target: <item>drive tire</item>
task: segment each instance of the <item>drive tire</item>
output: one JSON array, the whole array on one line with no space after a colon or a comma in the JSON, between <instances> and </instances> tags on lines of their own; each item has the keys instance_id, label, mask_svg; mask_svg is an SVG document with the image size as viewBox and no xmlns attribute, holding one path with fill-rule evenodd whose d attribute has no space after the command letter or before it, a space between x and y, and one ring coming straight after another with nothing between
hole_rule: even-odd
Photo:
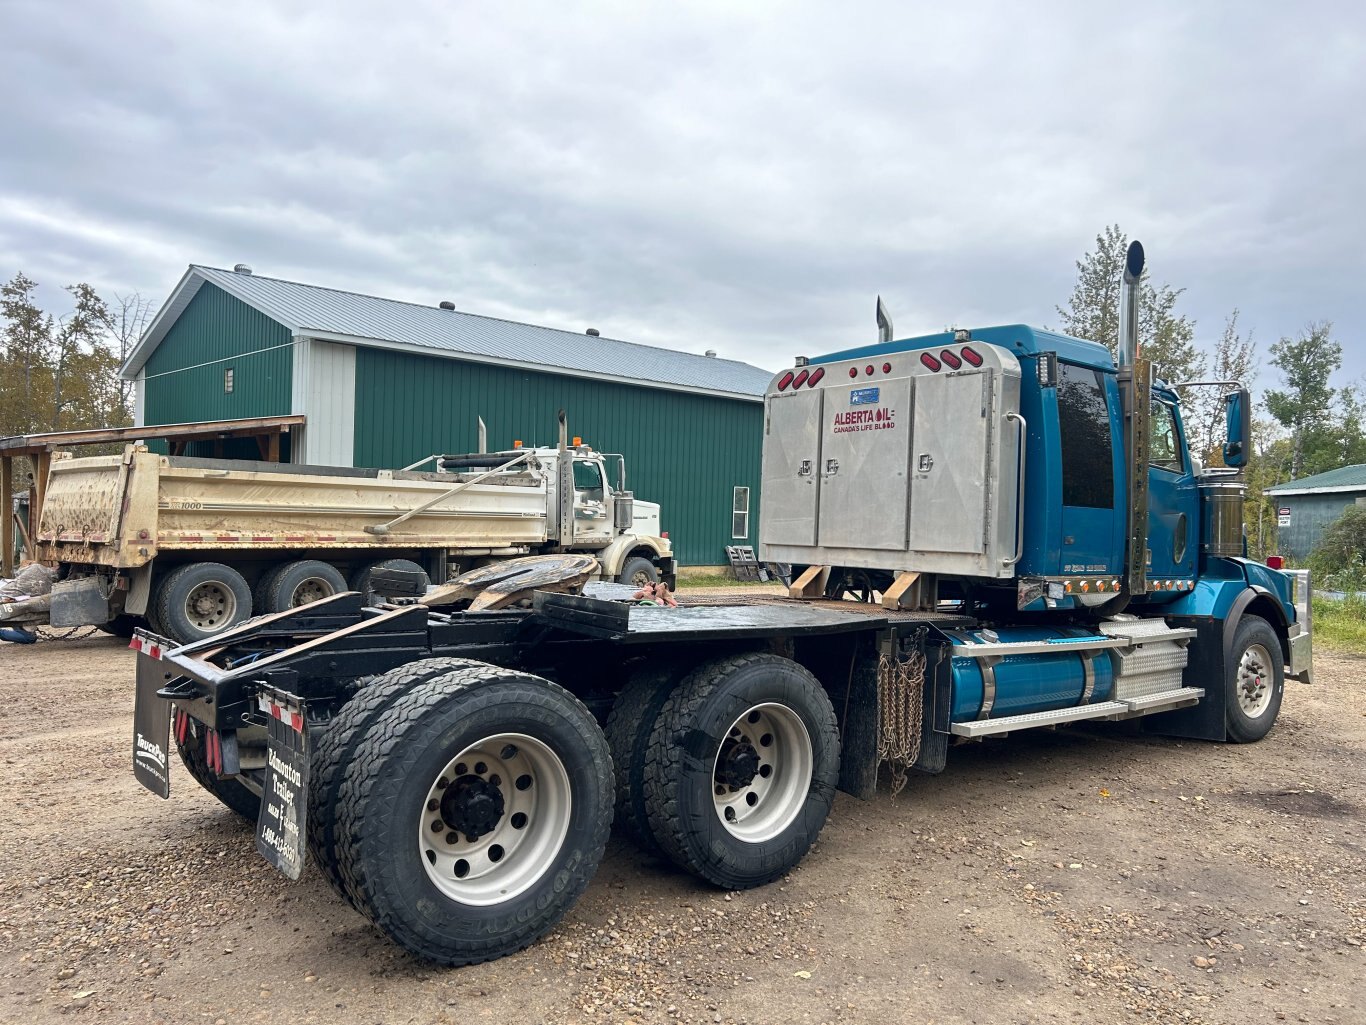
<instances>
[{"instance_id":1,"label":"drive tire","mask_svg":"<svg viewBox=\"0 0 1366 1025\"><path fill-rule=\"evenodd\" d=\"M143 625L145 621L141 616L120 613L106 623L96 625L96 629L109 635L124 638L131 638L137 628Z\"/></svg>"},{"instance_id":2,"label":"drive tire","mask_svg":"<svg viewBox=\"0 0 1366 1025\"><path fill-rule=\"evenodd\" d=\"M641 667L635 671L614 701L604 726L614 768L616 796L614 823L643 853L661 859L669 858L651 832L646 806L645 764L654 727L667 700L682 674L678 668L657 668Z\"/></svg>"},{"instance_id":3,"label":"drive tire","mask_svg":"<svg viewBox=\"0 0 1366 1025\"><path fill-rule=\"evenodd\" d=\"M200 562L180 566L170 572L159 585L154 602L154 622L162 628L160 632L184 645L207 638L239 624L252 616L252 595L246 581L238 571L220 563Z\"/></svg>"},{"instance_id":4,"label":"drive tire","mask_svg":"<svg viewBox=\"0 0 1366 1025\"><path fill-rule=\"evenodd\" d=\"M393 940L419 957L448 966L479 963L524 949L556 925L586 887L603 854L612 820L613 788L610 757L604 735L589 711L569 692L545 679L507 670L483 667L456 671L419 685L396 699L375 720L357 750L338 798L338 863L354 905ZM514 761L532 751L539 759L524 788L518 775L494 784L487 768L461 766L506 794L509 808L521 799L533 802L518 829L526 841L494 856L489 847L478 866L461 876L458 861L445 861L428 848L451 842L476 844L479 837L427 832L433 814L448 815L443 802L436 813L428 809L443 779L456 796L455 783L470 779L453 768L462 757L484 761L482 744ZM502 803L491 836L499 837L518 816L507 814Z\"/></svg>"},{"instance_id":5,"label":"drive tire","mask_svg":"<svg viewBox=\"0 0 1366 1025\"><path fill-rule=\"evenodd\" d=\"M616 580L620 583L640 587L647 583L657 583L659 579L658 569L651 560L642 556L632 556L626 560Z\"/></svg>"},{"instance_id":6,"label":"drive tire","mask_svg":"<svg viewBox=\"0 0 1366 1025\"><path fill-rule=\"evenodd\" d=\"M265 587L266 612L277 614L348 590L344 576L330 564L317 560L301 560L288 564L273 571Z\"/></svg>"},{"instance_id":7,"label":"drive tire","mask_svg":"<svg viewBox=\"0 0 1366 1025\"><path fill-rule=\"evenodd\" d=\"M253 824L257 821L261 798L236 778L220 778L208 765L204 749L207 736L207 728L193 721L190 728L194 731L187 733L185 744L175 739L176 747L185 768L196 782L225 806Z\"/></svg>"},{"instance_id":8,"label":"drive tire","mask_svg":"<svg viewBox=\"0 0 1366 1025\"><path fill-rule=\"evenodd\" d=\"M394 569L414 571L421 573L426 581L426 586L430 588L430 578L419 564L411 560L403 559L389 559L370 563L353 573L350 582L350 590L360 592L364 604L369 605L376 604L378 600L387 600L387 596L382 596L373 591L370 582L371 573L376 570L387 569Z\"/></svg>"},{"instance_id":9,"label":"drive tire","mask_svg":"<svg viewBox=\"0 0 1366 1025\"><path fill-rule=\"evenodd\" d=\"M809 671L789 659L766 653L752 653L715 660L692 671L670 695L653 730L645 768L647 817L652 835L676 865L724 889L741 889L763 885L783 875L805 856L825 823L833 801L839 773L839 738L834 712L825 690ZM730 749L755 752L759 772L743 787L732 788L720 782L726 748L738 731L742 742ZM751 737L740 728L771 722L770 741ZM729 764L746 765L744 756Z\"/></svg>"},{"instance_id":10,"label":"drive tire","mask_svg":"<svg viewBox=\"0 0 1366 1025\"><path fill-rule=\"evenodd\" d=\"M1265 619L1248 614L1236 626L1230 658L1225 668L1226 727L1229 740L1240 743L1250 743L1263 739L1271 729L1279 713L1284 691L1284 673L1281 643L1276 631Z\"/></svg>"},{"instance_id":11,"label":"drive tire","mask_svg":"<svg viewBox=\"0 0 1366 1025\"><path fill-rule=\"evenodd\" d=\"M457 670L486 665L477 661L460 658L432 658L408 664L377 676L359 681L355 694L332 719L316 741L310 756L307 833L309 851L315 863L334 891L351 905L352 901L342 880L336 854L337 802L346 773L375 720L398 697L420 684Z\"/></svg>"}]
</instances>

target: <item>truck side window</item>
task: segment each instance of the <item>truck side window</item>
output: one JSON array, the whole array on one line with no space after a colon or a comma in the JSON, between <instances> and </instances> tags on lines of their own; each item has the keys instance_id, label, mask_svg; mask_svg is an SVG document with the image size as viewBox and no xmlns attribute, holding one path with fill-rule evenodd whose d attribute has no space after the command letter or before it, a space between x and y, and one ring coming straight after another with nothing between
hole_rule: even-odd
<instances>
[{"instance_id":1,"label":"truck side window","mask_svg":"<svg viewBox=\"0 0 1366 1025\"><path fill-rule=\"evenodd\" d=\"M1173 407L1154 398L1151 405L1150 420L1150 465L1176 473L1182 473L1184 469L1184 461L1179 443Z\"/></svg>"},{"instance_id":2,"label":"truck side window","mask_svg":"<svg viewBox=\"0 0 1366 1025\"><path fill-rule=\"evenodd\" d=\"M1114 489L1110 414L1106 401L1101 372L1060 362L1057 398L1062 464L1063 505L1111 509L1114 504Z\"/></svg>"},{"instance_id":3,"label":"truck side window","mask_svg":"<svg viewBox=\"0 0 1366 1025\"><path fill-rule=\"evenodd\" d=\"M593 462L575 460L573 467L574 489L584 491L599 491L602 487L602 478L599 466Z\"/></svg>"}]
</instances>

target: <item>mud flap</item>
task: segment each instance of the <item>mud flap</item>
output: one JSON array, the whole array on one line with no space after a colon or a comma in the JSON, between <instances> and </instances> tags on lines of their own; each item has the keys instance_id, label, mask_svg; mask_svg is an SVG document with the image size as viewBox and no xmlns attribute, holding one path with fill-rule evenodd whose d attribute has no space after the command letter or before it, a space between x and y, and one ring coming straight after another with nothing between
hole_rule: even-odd
<instances>
[{"instance_id":1,"label":"mud flap","mask_svg":"<svg viewBox=\"0 0 1366 1025\"><path fill-rule=\"evenodd\" d=\"M136 636L131 646L139 651L136 668L133 752L133 770L135 778L147 789L163 798L170 798L168 762L171 709L171 702L157 696L157 692L166 682L167 674L160 659L160 644Z\"/></svg>"},{"instance_id":2,"label":"mud flap","mask_svg":"<svg viewBox=\"0 0 1366 1025\"><path fill-rule=\"evenodd\" d=\"M267 767L256 831L257 852L292 881L299 879L302 873L306 850L306 825L309 764L302 706L277 693L263 690L258 700L262 711L269 716L268 729Z\"/></svg>"}]
</instances>

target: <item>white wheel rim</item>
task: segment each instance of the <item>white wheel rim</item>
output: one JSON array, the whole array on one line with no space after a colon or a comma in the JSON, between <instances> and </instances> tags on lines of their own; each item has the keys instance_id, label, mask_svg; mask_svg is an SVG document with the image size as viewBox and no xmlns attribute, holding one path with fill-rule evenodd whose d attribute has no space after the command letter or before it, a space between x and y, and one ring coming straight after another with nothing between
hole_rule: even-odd
<instances>
[{"instance_id":1,"label":"white wheel rim","mask_svg":"<svg viewBox=\"0 0 1366 1025\"><path fill-rule=\"evenodd\" d=\"M335 593L332 583L321 577L309 577L299 583L296 587L291 597L291 607L298 607L330 596Z\"/></svg>"},{"instance_id":2,"label":"white wheel rim","mask_svg":"<svg viewBox=\"0 0 1366 1025\"><path fill-rule=\"evenodd\" d=\"M718 817L730 835L748 843L760 843L779 835L796 817L806 801L813 775L814 759L810 737L803 721L793 710L781 704L767 703L751 707L730 726L713 763L712 798Z\"/></svg>"},{"instance_id":3,"label":"white wheel rim","mask_svg":"<svg viewBox=\"0 0 1366 1025\"><path fill-rule=\"evenodd\" d=\"M231 588L219 581L210 580L195 586L186 597L184 607L186 617L193 626L202 631L213 631L231 622L237 611L237 600Z\"/></svg>"},{"instance_id":4,"label":"white wheel rim","mask_svg":"<svg viewBox=\"0 0 1366 1025\"><path fill-rule=\"evenodd\" d=\"M1271 656L1262 644L1252 644L1243 652L1238 667L1237 696L1241 709L1248 718L1255 719L1266 713L1271 703L1273 678Z\"/></svg>"},{"instance_id":5,"label":"white wheel rim","mask_svg":"<svg viewBox=\"0 0 1366 1025\"><path fill-rule=\"evenodd\" d=\"M448 898L467 905L490 906L515 898L542 878L558 856L569 828L572 799L568 774L559 757L542 742L522 734L498 734L471 744L450 760L429 788L416 830L420 856L430 881Z\"/></svg>"}]
</instances>

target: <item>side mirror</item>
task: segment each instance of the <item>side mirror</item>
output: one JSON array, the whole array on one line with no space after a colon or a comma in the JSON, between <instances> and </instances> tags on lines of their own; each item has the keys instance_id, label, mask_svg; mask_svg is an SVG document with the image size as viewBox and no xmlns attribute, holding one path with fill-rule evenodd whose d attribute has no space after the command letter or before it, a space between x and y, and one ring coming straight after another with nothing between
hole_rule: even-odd
<instances>
[{"instance_id":1,"label":"side mirror","mask_svg":"<svg viewBox=\"0 0 1366 1025\"><path fill-rule=\"evenodd\" d=\"M1240 468L1246 465L1251 445L1251 397L1247 388L1225 395L1226 413L1226 441L1223 447L1223 459L1226 466L1234 468Z\"/></svg>"}]
</instances>

